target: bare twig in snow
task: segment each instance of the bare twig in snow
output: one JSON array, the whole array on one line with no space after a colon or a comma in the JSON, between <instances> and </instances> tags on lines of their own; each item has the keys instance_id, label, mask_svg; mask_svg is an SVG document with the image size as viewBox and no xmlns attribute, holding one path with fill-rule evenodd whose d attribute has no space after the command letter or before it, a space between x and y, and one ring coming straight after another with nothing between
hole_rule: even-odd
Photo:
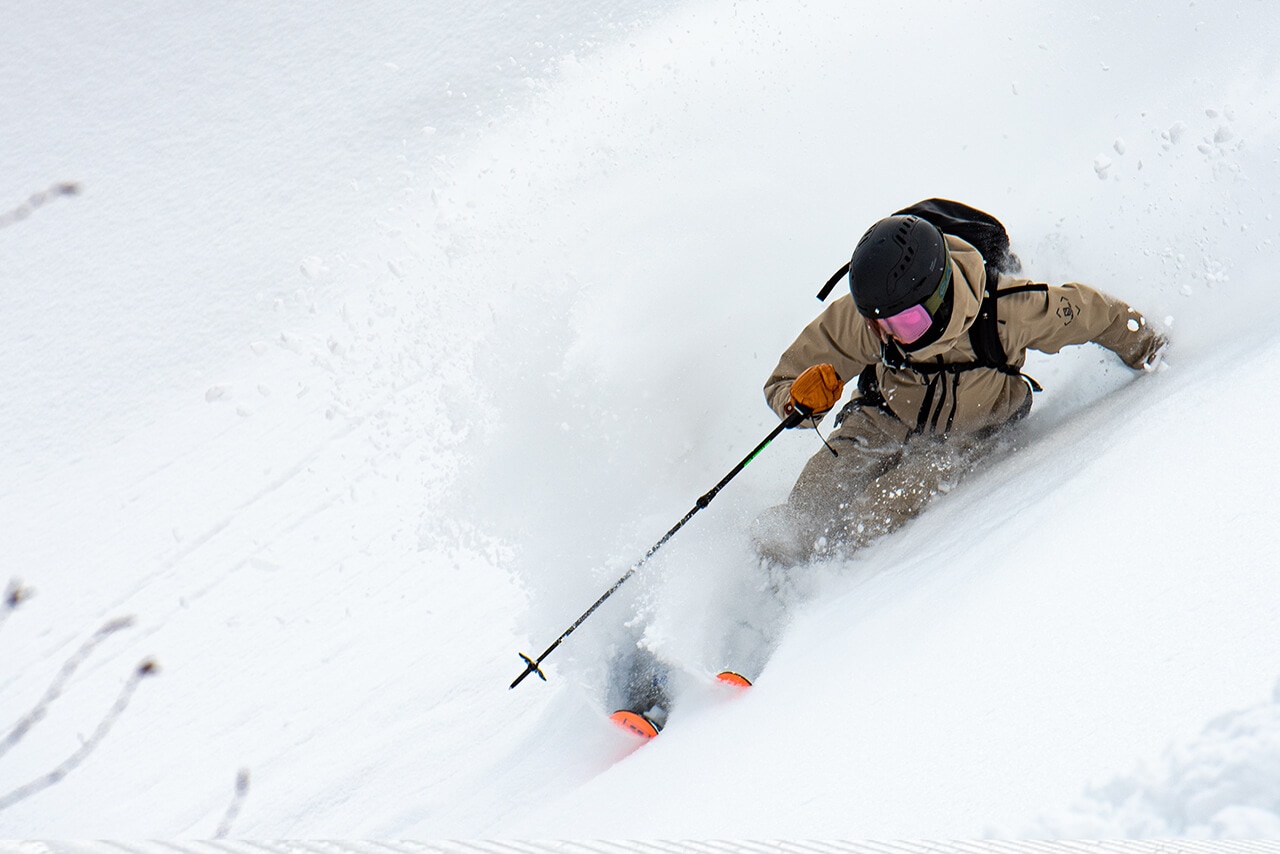
<instances>
[{"instance_id":1,"label":"bare twig in snow","mask_svg":"<svg viewBox=\"0 0 1280 854\"><path fill-rule=\"evenodd\" d=\"M0 743L0 757L15 746L47 713L50 705L60 697L66 684L77 669L92 653L98 644L114 633L132 625L133 617L123 617L109 621L100 628L65 662L57 675L35 707L16 723Z\"/></svg>"},{"instance_id":2,"label":"bare twig in snow","mask_svg":"<svg viewBox=\"0 0 1280 854\"><path fill-rule=\"evenodd\" d=\"M216 840L226 838L243 805L248 793L250 780L248 769L241 769L237 775L235 790L233 797L220 823L215 836Z\"/></svg>"},{"instance_id":3,"label":"bare twig in snow","mask_svg":"<svg viewBox=\"0 0 1280 854\"><path fill-rule=\"evenodd\" d=\"M75 752L50 772L0 797L0 811L54 785L78 767L97 747L107 735L128 705L141 680L158 672L158 667L153 660L147 659L140 664L123 687L115 702L89 738L85 740Z\"/></svg>"},{"instance_id":4,"label":"bare twig in snow","mask_svg":"<svg viewBox=\"0 0 1280 854\"><path fill-rule=\"evenodd\" d=\"M59 197L77 195L80 191L80 185L74 182L62 182L52 185L48 189L32 194L27 201L8 211L0 214L0 229L25 219L39 207Z\"/></svg>"}]
</instances>

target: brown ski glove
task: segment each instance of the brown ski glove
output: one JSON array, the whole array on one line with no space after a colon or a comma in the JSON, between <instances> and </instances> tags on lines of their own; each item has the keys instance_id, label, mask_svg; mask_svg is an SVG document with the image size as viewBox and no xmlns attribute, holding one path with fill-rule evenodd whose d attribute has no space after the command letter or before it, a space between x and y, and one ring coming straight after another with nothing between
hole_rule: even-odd
<instances>
[{"instance_id":1,"label":"brown ski glove","mask_svg":"<svg viewBox=\"0 0 1280 854\"><path fill-rule=\"evenodd\" d=\"M803 371L793 382L790 389L790 400L785 410L789 414L798 408L805 412L820 416L835 406L843 396L844 384L831 364L821 364L812 366Z\"/></svg>"}]
</instances>

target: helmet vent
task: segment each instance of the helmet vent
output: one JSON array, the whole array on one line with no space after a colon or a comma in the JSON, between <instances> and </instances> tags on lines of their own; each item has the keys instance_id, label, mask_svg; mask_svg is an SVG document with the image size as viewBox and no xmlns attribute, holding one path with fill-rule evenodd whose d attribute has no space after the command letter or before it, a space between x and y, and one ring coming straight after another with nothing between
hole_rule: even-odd
<instances>
[{"instance_id":1,"label":"helmet vent","mask_svg":"<svg viewBox=\"0 0 1280 854\"><path fill-rule=\"evenodd\" d=\"M895 278L902 276L911 264L914 258L915 250L914 246L906 246L900 261L895 270L896 275Z\"/></svg>"},{"instance_id":2,"label":"helmet vent","mask_svg":"<svg viewBox=\"0 0 1280 854\"><path fill-rule=\"evenodd\" d=\"M909 236L917 220L913 217L903 217L892 235L892 239L903 250L901 257L893 272L893 280L901 278L911 264L915 253L915 248Z\"/></svg>"}]
</instances>

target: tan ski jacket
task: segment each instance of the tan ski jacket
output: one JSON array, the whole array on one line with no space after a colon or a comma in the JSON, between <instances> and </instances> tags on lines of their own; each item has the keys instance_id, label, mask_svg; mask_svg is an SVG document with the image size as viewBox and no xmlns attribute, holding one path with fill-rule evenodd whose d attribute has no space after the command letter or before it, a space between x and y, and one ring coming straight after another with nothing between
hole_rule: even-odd
<instances>
[{"instance_id":1,"label":"tan ski jacket","mask_svg":"<svg viewBox=\"0 0 1280 854\"><path fill-rule=\"evenodd\" d=\"M769 406L783 418L792 381L810 365L830 363L844 382L852 382L868 365L875 365L886 422L883 426L904 438L918 431L931 434L970 433L1004 424L1028 406L1031 387L1025 378L988 367L951 373L914 371L910 366L891 368L882 358L882 341L846 293L828 306L782 355L764 389ZM1054 354L1065 346L1094 342L1116 353L1130 368L1141 369L1165 341L1129 304L1082 284L1032 285L1031 280L1001 276L998 289L998 334L1010 366L1021 368L1028 349ZM957 237L945 236L951 254L954 298L951 319L939 340L907 355L912 363L954 365L973 363L976 358L968 333L978 315L986 282L983 258L974 247Z\"/></svg>"}]
</instances>

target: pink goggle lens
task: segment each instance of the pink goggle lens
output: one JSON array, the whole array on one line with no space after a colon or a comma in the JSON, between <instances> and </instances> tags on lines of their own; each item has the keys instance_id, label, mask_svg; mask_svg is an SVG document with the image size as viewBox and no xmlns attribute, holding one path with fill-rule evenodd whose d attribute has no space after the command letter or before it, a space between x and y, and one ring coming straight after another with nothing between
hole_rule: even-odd
<instances>
[{"instance_id":1,"label":"pink goggle lens","mask_svg":"<svg viewBox=\"0 0 1280 854\"><path fill-rule=\"evenodd\" d=\"M917 305L889 317L875 319L875 323L885 332L904 344L914 343L926 333L933 323L933 319L922 305Z\"/></svg>"}]
</instances>

